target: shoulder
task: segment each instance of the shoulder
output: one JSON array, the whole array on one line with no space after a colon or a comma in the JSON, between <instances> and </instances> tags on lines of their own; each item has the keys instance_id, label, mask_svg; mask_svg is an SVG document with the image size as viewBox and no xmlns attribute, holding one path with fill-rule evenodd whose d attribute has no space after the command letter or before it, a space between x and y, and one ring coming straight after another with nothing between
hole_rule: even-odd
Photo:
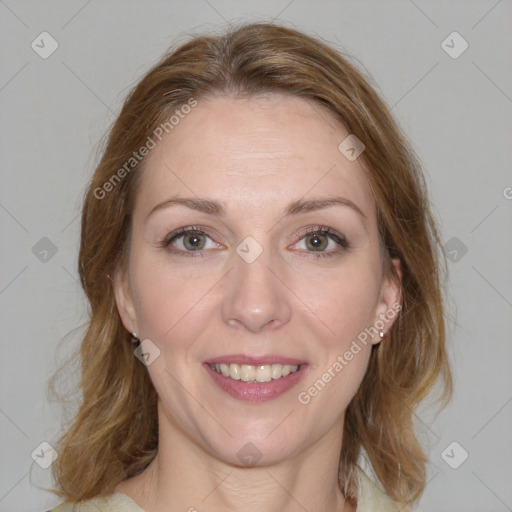
<instances>
[{"instance_id":1,"label":"shoulder","mask_svg":"<svg viewBox=\"0 0 512 512\"><path fill-rule=\"evenodd\" d=\"M363 470L356 466L358 477L358 496L356 512L409 512L409 508L394 501L377 486L366 474Z\"/></svg>"},{"instance_id":2,"label":"shoulder","mask_svg":"<svg viewBox=\"0 0 512 512\"><path fill-rule=\"evenodd\" d=\"M47 512L145 512L137 504L126 495L119 492L115 493L105 497L99 497L79 503L64 503Z\"/></svg>"}]
</instances>

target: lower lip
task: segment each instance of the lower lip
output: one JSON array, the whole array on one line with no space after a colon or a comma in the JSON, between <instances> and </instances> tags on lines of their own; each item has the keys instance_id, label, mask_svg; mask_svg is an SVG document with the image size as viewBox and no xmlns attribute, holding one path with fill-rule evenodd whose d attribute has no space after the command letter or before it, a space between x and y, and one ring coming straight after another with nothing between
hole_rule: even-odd
<instances>
[{"instance_id":1,"label":"lower lip","mask_svg":"<svg viewBox=\"0 0 512 512\"><path fill-rule=\"evenodd\" d=\"M233 397L243 401L258 402L263 402L275 399L288 391L297 384L307 371L307 364L302 364L297 371L284 377L267 382L259 383L251 383L226 377L211 368L210 365L205 363L204 366L217 386Z\"/></svg>"}]
</instances>

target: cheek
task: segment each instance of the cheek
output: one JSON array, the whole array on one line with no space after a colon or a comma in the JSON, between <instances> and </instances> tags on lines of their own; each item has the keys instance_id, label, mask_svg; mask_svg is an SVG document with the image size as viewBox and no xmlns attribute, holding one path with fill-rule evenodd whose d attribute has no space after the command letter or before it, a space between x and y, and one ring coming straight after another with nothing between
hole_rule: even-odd
<instances>
[{"instance_id":1,"label":"cheek","mask_svg":"<svg viewBox=\"0 0 512 512\"><path fill-rule=\"evenodd\" d=\"M375 270L375 262L361 260L353 261L328 272L321 272L310 273L307 279L297 279L296 284L297 295L301 298L311 312L309 316L317 327L316 331L323 334L322 339L331 346L341 349L352 341L362 331L374 322L380 287L380 272Z\"/></svg>"},{"instance_id":2,"label":"cheek","mask_svg":"<svg viewBox=\"0 0 512 512\"><path fill-rule=\"evenodd\" d=\"M369 268L365 272L361 267L357 273L354 269L339 272L324 281L317 277L315 286L309 287L308 305L315 314L308 314L309 331L313 333L318 351L316 360L311 369L311 375L297 391L298 402L306 407L313 414L323 418L319 423L319 428L332 423L347 406L356 392L364 376L372 348L371 337L364 331L374 323L379 287L379 282ZM305 287L301 293L306 293Z\"/></svg>"},{"instance_id":3,"label":"cheek","mask_svg":"<svg viewBox=\"0 0 512 512\"><path fill-rule=\"evenodd\" d=\"M138 256L135 251L131 268L132 287L139 331L141 335L158 343L165 343L169 340L186 342L199 333L194 332L194 325L199 330L199 325L192 320L202 313L206 302L205 297L209 290L214 287L216 280L214 275L197 272L182 271L178 268L172 268L164 258L152 258L145 255Z\"/></svg>"}]
</instances>

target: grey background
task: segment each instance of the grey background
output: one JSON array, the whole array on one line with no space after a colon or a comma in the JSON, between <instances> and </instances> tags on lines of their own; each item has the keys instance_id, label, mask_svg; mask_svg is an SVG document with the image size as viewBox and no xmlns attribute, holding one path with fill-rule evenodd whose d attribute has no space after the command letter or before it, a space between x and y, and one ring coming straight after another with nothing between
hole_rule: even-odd
<instances>
[{"instance_id":1,"label":"grey background","mask_svg":"<svg viewBox=\"0 0 512 512\"><path fill-rule=\"evenodd\" d=\"M54 442L60 429L61 409L47 399L47 381L59 362L80 342L80 331L66 335L86 320L86 305L76 277L80 201L97 158L98 142L116 115L131 85L170 45L193 33L216 29L231 21L279 19L320 37L360 60L379 86L380 91L408 135L424 165L445 244L449 241L449 280L447 285L450 302L449 349L455 377L455 399L438 417L423 406L416 417L423 437L430 445L429 482L417 511L512 511L512 433L511 338L512 274L510 270L512 203L511 143L512 139L512 4L510 0L448 1L405 0L387 1L313 1L297 0L236 2L232 0L148 1L28 1L0 0L2 69L0 77L1 149L0 225L2 234L0 276L1 365L0 426L1 436L0 511L43 511L59 501L43 489L50 485L50 469L39 468L30 455L42 441ZM458 31L470 46L457 60L450 57L440 45L452 31ZM60 46L48 59L42 59L30 46L42 31L48 31ZM440 455L454 440L469 453L468 459L455 470ZM461 447L449 452L451 462L461 460ZM43 237L50 239L58 252L53 253Z\"/></svg>"}]
</instances>

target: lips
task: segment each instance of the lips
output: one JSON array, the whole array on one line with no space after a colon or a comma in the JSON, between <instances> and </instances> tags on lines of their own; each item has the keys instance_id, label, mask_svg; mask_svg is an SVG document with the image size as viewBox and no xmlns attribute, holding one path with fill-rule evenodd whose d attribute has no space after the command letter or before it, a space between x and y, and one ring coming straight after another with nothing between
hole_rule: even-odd
<instances>
[{"instance_id":1,"label":"lips","mask_svg":"<svg viewBox=\"0 0 512 512\"><path fill-rule=\"evenodd\" d=\"M226 355L207 360L203 365L215 384L223 391L235 398L245 401L262 402L275 399L290 390L307 373L308 364L303 360L276 355L271 355L260 357L241 355Z\"/></svg>"}]
</instances>

